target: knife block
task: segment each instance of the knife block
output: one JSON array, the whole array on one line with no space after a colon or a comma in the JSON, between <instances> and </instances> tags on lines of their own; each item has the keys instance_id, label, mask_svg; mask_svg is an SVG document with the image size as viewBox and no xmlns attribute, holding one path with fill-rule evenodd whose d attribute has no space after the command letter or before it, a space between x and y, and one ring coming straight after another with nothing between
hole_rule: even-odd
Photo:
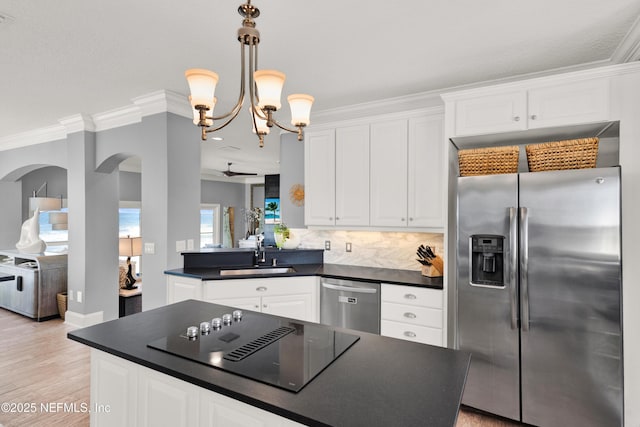
<instances>
[{"instance_id":1,"label":"knife block","mask_svg":"<svg viewBox=\"0 0 640 427\"><path fill-rule=\"evenodd\" d=\"M432 259L432 265L428 266L422 264L421 275L428 277L443 277L444 268L443 265L443 259L436 255L436 258Z\"/></svg>"}]
</instances>

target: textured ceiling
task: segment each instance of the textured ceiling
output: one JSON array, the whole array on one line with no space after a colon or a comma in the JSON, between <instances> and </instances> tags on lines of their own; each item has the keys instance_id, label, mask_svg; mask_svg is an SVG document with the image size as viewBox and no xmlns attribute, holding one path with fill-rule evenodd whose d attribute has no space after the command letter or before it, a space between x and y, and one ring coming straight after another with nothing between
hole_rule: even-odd
<instances>
[{"instance_id":1,"label":"textured ceiling","mask_svg":"<svg viewBox=\"0 0 640 427\"><path fill-rule=\"evenodd\" d=\"M261 33L259 68L276 68L288 74L283 95L299 92L311 93L316 99L312 112L386 98L586 64L608 63L640 14L640 0L539 0L535 1L493 0L407 0L400 2L380 2L273 0L252 2L262 10L256 24ZM240 0L134 1L0 0L0 14L12 17L0 25L0 138L58 123L61 118L80 113L91 115L131 104L131 99L162 89L188 94L183 70L194 67L210 68L220 74L217 111L228 110L237 97L239 82L239 46L235 34L242 20L236 11ZM248 125L248 112L243 123L234 123L224 134L224 142L203 142L203 169L225 169L228 160L239 170L250 169L263 172L277 172L278 135L269 135L266 148L260 151ZM277 115L288 123L288 106Z\"/></svg>"}]
</instances>

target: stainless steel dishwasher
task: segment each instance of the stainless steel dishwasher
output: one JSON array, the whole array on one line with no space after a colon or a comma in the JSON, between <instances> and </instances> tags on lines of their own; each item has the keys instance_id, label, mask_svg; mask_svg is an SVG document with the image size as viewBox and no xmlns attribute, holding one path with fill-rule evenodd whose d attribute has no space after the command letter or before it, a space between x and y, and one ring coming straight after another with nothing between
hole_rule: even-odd
<instances>
[{"instance_id":1,"label":"stainless steel dishwasher","mask_svg":"<svg viewBox=\"0 0 640 427\"><path fill-rule=\"evenodd\" d=\"M380 333L380 283L355 281L327 278L321 278L320 309L321 307L320 322L324 324L378 334Z\"/></svg>"}]
</instances>

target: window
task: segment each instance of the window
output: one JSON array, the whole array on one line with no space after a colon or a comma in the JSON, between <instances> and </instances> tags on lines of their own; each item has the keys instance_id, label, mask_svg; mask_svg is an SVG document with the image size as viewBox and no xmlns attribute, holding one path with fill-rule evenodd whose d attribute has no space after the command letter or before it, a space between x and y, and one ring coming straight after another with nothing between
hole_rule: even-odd
<instances>
[{"instance_id":1,"label":"window","mask_svg":"<svg viewBox=\"0 0 640 427\"><path fill-rule=\"evenodd\" d=\"M119 237L137 237L141 236L140 225L140 220L141 202L135 202L121 201L119 208Z\"/></svg>"},{"instance_id":2,"label":"window","mask_svg":"<svg viewBox=\"0 0 640 427\"><path fill-rule=\"evenodd\" d=\"M220 204L202 204L200 211L200 248L208 248L219 247L220 243Z\"/></svg>"},{"instance_id":3,"label":"window","mask_svg":"<svg viewBox=\"0 0 640 427\"><path fill-rule=\"evenodd\" d=\"M63 212L68 213L68 208L64 208L59 211L43 211L39 213L39 221L40 237L47 245L47 252L65 252L68 248L68 229L55 229L54 224L51 223L50 214L54 213Z\"/></svg>"}]
</instances>

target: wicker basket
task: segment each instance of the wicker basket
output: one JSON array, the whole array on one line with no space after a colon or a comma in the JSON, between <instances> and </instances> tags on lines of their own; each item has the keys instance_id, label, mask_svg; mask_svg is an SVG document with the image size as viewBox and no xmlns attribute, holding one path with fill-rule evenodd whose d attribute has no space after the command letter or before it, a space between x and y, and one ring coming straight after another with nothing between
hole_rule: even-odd
<instances>
[{"instance_id":1,"label":"wicker basket","mask_svg":"<svg viewBox=\"0 0 640 427\"><path fill-rule=\"evenodd\" d=\"M519 150L519 146L506 146L504 147L493 147L474 149L458 150L458 156L460 172L460 176L471 176L510 173L516 173L518 170Z\"/></svg>"},{"instance_id":2,"label":"wicker basket","mask_svg":"<svg viewBox=\"0 0 640 427\"><path fill-rule=\"evenodd\" d=\"M63 320L65 319L65 315L67 308L67 292L63 292L61 293L57 293L57 301L58 309L60 316Z\"/></svg>"},{"instance_id":3,"label":"wicker basket","mask_svg":"<svg viewBox=\"0 0 640 427\"><path fill-rule=\"evenodd\" d=\"M598 138L588 138L568 140L528 145L526 147L527 160L530 172L557 170L595 168L598 151Z\"/></svg>"}]
</instances>

